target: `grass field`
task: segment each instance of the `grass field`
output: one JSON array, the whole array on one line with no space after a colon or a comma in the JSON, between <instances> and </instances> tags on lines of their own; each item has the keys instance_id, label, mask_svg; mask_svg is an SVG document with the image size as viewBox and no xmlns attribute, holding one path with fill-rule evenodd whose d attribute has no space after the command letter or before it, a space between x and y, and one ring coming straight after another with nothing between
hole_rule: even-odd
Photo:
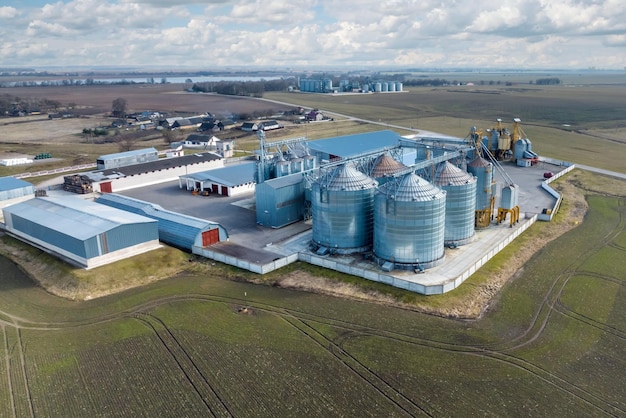
<instances>
[{"instance_id":1,"label":"grass field","mask_svg":"<svg viewBox=\"0 0 626 418\"><path fill-rule=\"evenodd\" d=\"M486 129L494 126L496 118L502 118L506 127L512 127L510 121L515 117L521 118L523 130L532 142L534 150L541 155L601 168L626 173L626 166L622 163L626 157L626 104L623 99L626 94L626 86L530 87L522 89L499 87L460 86L453 88L415 88L403 93L358 95L332 95L289 93L267 93L266 98L353 116L381 123L379 129L385 129L385 125L391 125L437 132L465 138L472 126Z\"/></svg>"},{"instance_id":2,"label":"grass field","mask_svg":"<svg viewBox=\"0 0 626 418\"><path fill-rule=\"evenodd\" d=\"M428 312L462 303L515 261L519 255L557 224L537 224L450 294L433 297L417 295L311 267L302 267L310 274L353 283L368 291L380 292L406 304L408 308L273 287L294 265L257 280L267 285L250 284L251 274L212 263L187 263L185 254L167 248L157 261L144 258L79 275L63 270L38 250L24 251L26 257L41 261L44 271L70 291L90 282L123 287L124 281L137 280L142 270L154 275L166 271L167 278L117 294L84 301L63 299L47 293L12 262L0 255L0 416L16 417L221 416L459 416L626 416L626 326L626 264L626 196L623 182L578 171L565 178L587 196L589 210L582 224L546 245L522 265L477 320L456 320L415 311L416 307ZM277 95L273 98L330 110L380 122L464 136L471 125L489 126L494 118L519 116L528 123L523 127L539 153L623 172L624 144L618 140L625 120L611 110L603 120L603 110L624 108L617 95L593 85L587 90L544 89L494 93L436 90L378 96L372 105L359 96ZM293 127L272 134L272 139L302 135L318 138L381 128L339 117L336 122ZM88 144L74 143L75 152L58 139L59 153L73 159L72 152L93 154ZM583 113L586 104L590 114L571 131L573 116ZM520 111L535 112L537 106L544 108L533 122ZM563 211L576 210L574 201L565 201ZM558 100L543 100L542 92L558 96ZM596 133L615 135L617 139L599 138ZM594 99L588 93L593 90L600 94Z\"/></svg>"},{"instance_id":3,"label":"grass field","mask_svg":"<svg viewBox=\"0 0 626 418\"><path fill-rule=\"evenodd\" d=\"M589 195L590 209L583 224L548 245L525 264L523 273L510 282L479 321L460 321L427 315L404 309L222 279L223 272L180 275L115 295L83 302L74 302L54 297L35 286L12 262L0 257L0 332L4 362L0 360L0 416L349 416L622 416L626 414L626 389L622 383L626 367L626 296L624 289L626 226L626 198L595 195Z\"/></svg>"}]
</instances>

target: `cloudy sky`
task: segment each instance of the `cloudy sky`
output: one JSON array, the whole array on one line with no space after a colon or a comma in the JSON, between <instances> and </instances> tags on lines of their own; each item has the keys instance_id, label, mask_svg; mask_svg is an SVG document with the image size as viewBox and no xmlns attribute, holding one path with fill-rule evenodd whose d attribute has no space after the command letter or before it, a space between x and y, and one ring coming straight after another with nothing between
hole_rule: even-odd
<instances>
[{"instance_id":1,"label":"cloudy sky","mask_svg":"<svg viewBox=\"0 0 626 418\"><path fill-rule=\"evenodd\" d=\"M261 0L62 0L0 0L0 67L21 66L40 68L46 66L149 66L207 68L235 66L307 67L326 66L357 68L361 66L448 68L465 67L579 69L593 67L601 69L626 69L626 2L621 0Z\"/></svg>"}]
</instances>

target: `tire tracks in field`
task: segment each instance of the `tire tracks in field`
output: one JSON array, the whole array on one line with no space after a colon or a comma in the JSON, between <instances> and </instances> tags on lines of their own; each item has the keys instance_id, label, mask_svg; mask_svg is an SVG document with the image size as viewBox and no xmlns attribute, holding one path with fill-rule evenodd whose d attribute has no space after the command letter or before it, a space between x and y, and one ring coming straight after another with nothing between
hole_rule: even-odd
<instances>
[{"instance_id":1,"label":"tire tracks in field","mask_svg":"<svg viewBox=\"0 0 626 418\"><path fill-rule=\"evenodd\" d=\"M6 378L7 382L9 399L11 407L12 417L16 418L16 407L15 398L13 392L13 384L11 376L11 371L10 352L7 332L6 328L4 324L0 324L0 329L2 330L3 342L3 348L5 361L6 373Z\"/></svg>"},{"instance_id":2,"label":"tire tracks in field","mask_svg":"<svg viewBox=\"0 0 626 418\"><path fill-rule=\"evenodd\" d=\"M533 375L537 378L611 416L626 415L626 410L610 403L600 396L566 380L555 374L514 355L509 351L522 347L539 338L549 319L544 320L541 327L532 337L529 341L523 342L512 347L494 348L478 345L466 345L451 343L384 330L355 323L312 314L265 303L252 303L248 300L237 298L196 294L188 294L161 298L140 305L134 308L113 314L106 315L100 320L94 320L73 326L64 322L62 328L71 328L91 325L108 322L126 317L135 317L145 315L145 311L171 303L190 301L199 301L246 305L254 309L277 315L286 320L286 317L297 318L298 321L312 321L331 326L363 336L372 336L386 339L459 354L474 355L504 363ZM398 393L402 397L408 398L391 385L385 382L380 384L390 391ZM339 345L323 335L322 337L337 347L337 351L348 353ZM174 353L168 349L183 371L183 367L179 362L180 358ZM354 359L364 370L371 372L371 370ZM183 352L182 356L188 356L180 343L176 342ZM162 335L158 335L165 346L167 339ZM555 312L554 301L550 306L550 313ZM330 352L333 356L337 357L336 353ZM354 372L359 374L354 368L350 367ZM409 400L418 408L417 404ZM376 391L381 391L379 386ZM340 337L345 340L346 336ZM372 375L372 380L376 380Z\"/></svg>"},{"instance_id":3,"label":"tire tracks in field","mask_svg":"<svg viewBox=\"0 0 626 418\"><path fill-rule=\"evenodd\" d=\"M316 330L304 321L292 315L287 310L281 315L281 318L340 362L349 369L367 385L409 416L415 417L423 415L431 417L434 416L423 407L413 401L375 372L363 364L355 357L335 342Z\"/></svg>"},{"instance_id":4,"label":"tire tracks in field","mask_svg":"<svg viewBox=\"0 0 626 418\"><path fill-rule=\"evenodd\" d=\"M599 394L594 393L532 363L515 355L515 351L534 343L543 333L553 314L563 314L624 340L624 332L572 311L562 303L561 297L568 282L575 274L590 274L580 271L580 267L591 257L614 240L624 229L624 202L621 198L618 202L619 220L615 228L607 233L596 248L567 265L553 281L527 329L512 340L486 344L458 344L405 334L367 326L358 323L336 319L269 304L229 297L197 294L176 295L157 299L122 310L82 321L48 322L28 321L0 311L0 326L21 329L49 330L84 327L131 317L139 319L152 328L184 373L193 370L200 375L194 378L202 380L213 390L185 350L162 321L157 326L154 321L161 321L152 315L153 320L147 320L145 311L171 303L194 300L244 305L279 316L324 348L384 396L406 412L411 410L428 415L430 414L372 371L342 347L346 338L361 336L373 336L440 350L488 358L522 370L566 393L609 415L617 416L626 415L624 408L607 401ZM305 321L312 321L339 328L347 332L334 341L314 329ZM614 281L623 286L623 282L603 275L603 279ZM190 362L188 371L181 363L181 359ZM9 351L7 335L5 330L5 352ZM227 416L231 412L222 403ZM20 345L23 368L24 354ZM32 417L32 400L30 408ZM25 367L23 373L26 378Z\"/></svg>"},{"instance_id":5,"label":"tire tracks in field","mask_svg":"<svg viewBox=\"0 0 626 418\"><path fill-rule=\"evenodd\" d=\"M555 306L555 310L561 314L568 317L572 319L583 323L587 325L595 328L626 342L626 332L623 331L617 328L596 320L590 317L577 312L571 309L566 305L559 300Z\"/></svg>"},{"instance_id":6,"label":"tire tracks in field","mask_svg":"<svg viewBox=\"0 0 626 418\"><path fill-rule=\"evenodd\" d=\"M224 401L218 394L188 353L172 332L162 320L155 316L145 312L138 311L130 316L139 321L147 327L152 330L184 375L189 384L191 385L206 407L209 414L214 417L233 417L233 415Z\"/></svg>"},{"instance_id":7,"label":"tire tracks in field","mask_svg":"<svg viewBox=\"0 0 626 418\"><path fill-rule=\"evenodd\" d=\"M551 316L552 312L556 311L556 305L560 299L565 288L572 276L576 274L587 274L580 271L580 267L603 248L610 245L616 237L626 229L626 225L624 221L624 199L619 199L617 202L619 216L615 228L608 232L601 240L600 245L596 246L593 250L586 253L584 257L579 257L561 270L543 299L542 303L537 310L528 328L521 334L510 340L486 346L485 347L495 351L514 350L524 347L535 341L540 337L548 323Z\"/></svg>"},{"instance_id":8,"label":"tire tracks in field","mask_svg":"<svg viewBox=\"0 0 626 418\"><path fill-rule=\"evenodd\" d=\"M424 340L414 341L413 337L400 334L394 334L387 331L374 330L366 331L362 329L350 327L346 324L343 333L333 341L342 348L343 342L350 338L369 337L378 337L401 342L458 354L470 355L497 361L528 373L579 400L609 415L618 416L626 413L626 411L617 406L606 401L601 396L570 382L554 373L544 369L526 360L502 351L497 351L471 346L463 346L455 345L446 347L441 344L430 344ZM325 325L332 325L325 322L321 323Z\"/></svg>"},{"instance_id":9,"label":"tire tracks in field","mask_svg":"<svg viewBox=\"0 0 626 418\"><path fill-rule=\"evenodd\" d=\"M11 331L15 333L14 337L15 341L9 343L9 337L6 326L0 324L3 332L3 336L7 378L9 395L12 412L13 417L23 417L27 416L34 418L35 415L26 366L21 334L21 329L16 327L10 328Z\"/></svg>"}]
</instances>

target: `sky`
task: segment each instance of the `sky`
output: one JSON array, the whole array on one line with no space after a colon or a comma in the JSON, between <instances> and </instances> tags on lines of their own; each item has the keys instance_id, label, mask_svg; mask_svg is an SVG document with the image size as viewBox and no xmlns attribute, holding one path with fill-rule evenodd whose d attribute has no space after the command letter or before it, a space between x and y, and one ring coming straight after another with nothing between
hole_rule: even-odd
<instances>
[{"instance_id":1,"label":"sky","mask_svg":"<svg viewBox=\"0 0 626 418\"><path fill-rule=\"evenodd\" d=\"M622 0L265 0L64 0L60 1L28 0L0 0L0 67L94 67L109 66L211 69L226 67L313 68L317 67L358 68L380 67L423 68L564 69L626 69L626 2Z\"/></svg>"}]
</instances>

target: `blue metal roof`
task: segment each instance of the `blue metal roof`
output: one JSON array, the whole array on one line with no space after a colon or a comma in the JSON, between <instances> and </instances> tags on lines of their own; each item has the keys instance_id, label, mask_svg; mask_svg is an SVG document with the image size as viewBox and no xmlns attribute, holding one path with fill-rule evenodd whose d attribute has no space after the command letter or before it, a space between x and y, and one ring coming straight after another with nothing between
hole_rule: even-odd
<instances>
[{"instance_id":1,"label":"blue metal roof","mask_svg":"<svg viewBox=\"0 0 626 418\"><path fill-rule=\"evenodd\" d=\"M280 177L264 181L264 184L268 187L275 189L279 189L285 187L291 186L300 183L304 181L304 177L303 173L296 173L289 175Z\"/></svg>"},{"instance_id":2,"label":"blue metal roof","mask_svg":"<svg viewBox=\"0 0 626 418\"><path fill-rule=\"evenodd\" d=\"M33 187L33 185L26 181L9 176L7 177L0 177L0 191L5 191L23 188L29 187Z\"/></svg>"},{"instance_id":3,"label":"blue metal roof","mask_svg":"<svg viewBox=\"0 0 626 418\"><path fill-rule=\"evenodd\" d=\"M225 229L218 223L182 214L167 210L158 205L118 194L111 193L102 195L96 199L97 203L130 212L142 215L158 221L159 239L164 242L182 248L191 250L199 235L204 231L215 229L219 229L219 237L221 242L229 238Z\"/></svg>"},{"instance_id":4,"label":"blue metal roof","mask_svg":"<svg viewBox=\"0 0 626 418\"><path fill-rule=\"evenodd\" d=\"M228 187L232 187L255 182L256 164L255 162L246 162L246 163L230 165L220 168L213 169L197 173L189 174L181 177L193 179L197 181L211 181Z\"/></svg>"},{"instance_id":5,"label":"blue metal roof","mask_svg":"<svg viewBox=\"0 0 626 418\"><path fill-rule=\"evenodd\" d=\"M4 208L7 212L12 213L51 230L60 232L68 236L83 240L111 230L121 225L139 223L154 223L153 219L130 213L114 208L102 205L76 197L66 198L35 198Z\"/></svg>"},{"instance_id":6,"label":"blue metal roof","mask_svg":"<svg viewBox=\"0 0 626 418\"><path fill-rule=\"evenodd\" d=\"M98 157L99 160L104 160L113 159L131 156L139 155L143 155L147 153L159 153L155 148L146 148L144 149L134 150L118 153L109 154Z\"/></svg>"},{"instance_id":7,"label":"blue metal roof","mask_svg":"<svg viewBox=\"0 0 626 418\"><path fill-rule=\"evenodd\" d=\"M307 144L310 150L319 153L323 153L344 158L350 158L359 155L371 152L382 151L397 146L401 136L393 131L385 130L373 132L349 135L318 140L308 141Z\"/></svg>"}]
</instances>

